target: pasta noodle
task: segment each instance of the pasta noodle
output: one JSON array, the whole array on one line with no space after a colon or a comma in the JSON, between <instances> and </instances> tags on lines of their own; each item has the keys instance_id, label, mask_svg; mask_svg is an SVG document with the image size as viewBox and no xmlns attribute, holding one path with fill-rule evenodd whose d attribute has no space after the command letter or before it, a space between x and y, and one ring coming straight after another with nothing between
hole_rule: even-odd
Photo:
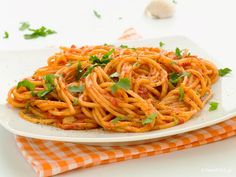
<instances>
[{"instance_id":1,"label":"pasta noodle","mask_svg":"<svg viewBox=\"0 0 236 177\"><path fill-rule=\"evenodd\" d=\"M68 130L79 130L99 128L101 127L105 130L119 132L144 132L159 129L168 128L186 122L202 109L213 94L211 88L212 84L216 82L218 78L218 71L214 64L195 55L191 55L188 50L176 51L168 51L161 48L148 47L130 48L124 46L116 47L112 45L89 46L85 46L78 48L73 45L69 48L61 47L61 51L49 57L47 66L37 69L33 76L24 79L9 91L8 98L8 103L14 107L20 108L20 116L24 119L30 122L49 125Z\"/></svg>"}]
</instances>

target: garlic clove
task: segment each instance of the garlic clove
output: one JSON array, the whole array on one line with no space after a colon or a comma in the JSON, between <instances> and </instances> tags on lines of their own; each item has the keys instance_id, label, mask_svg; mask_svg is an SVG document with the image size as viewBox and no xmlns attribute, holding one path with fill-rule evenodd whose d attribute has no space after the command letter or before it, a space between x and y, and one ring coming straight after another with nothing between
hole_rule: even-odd
<instances>
[{"instance_id":1,"label":"garlic clove","mask_svg":"<svg viewBox=\"0 0 236 177\"><path fill-rule=\"evenodd\" d=\"M152 0L146 8L146 13L151 16L157 18L169 18L173 16L175 12L175 5L173 1L169 0Z\"/></svg>"}]
</instances>

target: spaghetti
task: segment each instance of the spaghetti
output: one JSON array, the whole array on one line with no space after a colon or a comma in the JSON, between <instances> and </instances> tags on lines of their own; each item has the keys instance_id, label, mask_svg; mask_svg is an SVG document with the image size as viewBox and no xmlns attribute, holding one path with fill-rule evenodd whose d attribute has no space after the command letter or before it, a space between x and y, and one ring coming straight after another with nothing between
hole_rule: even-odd
<instances>
[{"instance_id":1,"label":"spaghetti","mask_svg":"<svg viewBox=\"0 0 236 177\"><path fill-rule=\"evenodd\" d=\"M218 71L214 64L197 56L189 54L187 50L169 51L159 48L144 47L134 48L129 48L125 46L116 47L111 45L89 46L78 48L73 45L69 48L61 47L61 51L48 58L48 65L37 70L34 75L23 80L10 90L8 96L8 103L14 107L21 109L20 116L24 119L34 123L50 125L63 129L77 130L92 129L101 127L106 130L120 132L143 132L171 127L186 122L202 109L212 95L211 86L218 80Z\"/></svg>"}]
</instances>

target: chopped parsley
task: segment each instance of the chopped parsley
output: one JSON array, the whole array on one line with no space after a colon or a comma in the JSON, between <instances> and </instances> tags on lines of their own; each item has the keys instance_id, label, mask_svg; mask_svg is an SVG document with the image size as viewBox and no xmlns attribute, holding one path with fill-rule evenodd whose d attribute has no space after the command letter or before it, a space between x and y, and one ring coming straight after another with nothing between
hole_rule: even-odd
<instances>
[{"instance_id":1,"label":"chopped parsley","mask_svg":"<svg viewBox=\"0 0 236 177\"><path fill-rule=\"evenodd\" d=\"M56 31L49 29L47 29L47 28L43 26L37 29L33 29L29 28L27 29L33 33L28 34L24 34L24 38L28 40L29 39L35 39L39 37L45 37L49 35L57 33L56 32Z\"/></svg>"},{"instance_id":2,"label":"chopped parsley","mask_svg":"<svg viewBox=\"0 0 236 177\"><path fill-rule=\"evenodd\" d=\"M184 98L184 91L181 85L179 88L179 93L178 91L179 95L179 99L181 102Z\"/></svg>"},{"instance_id":3,"label":"chopped parsley","mask_svg":"<svg viewBox=\"0 0 236 177\"><path fill-rule=\"evenodd\" d=\"M181 52L182 54L182 52L183 51L178 48L175 49L175 56L176 54L177 58L181 58L182 56Z\"/></svg>"},{"instance_id":4,"label":"chopped parsley","mask_svg":"<svg viewBox=\"0 0 236 177\"><path fill-rule=\"evenodd\" d=\"M9 37L9 33L6 31L5 30L3 38L6 39L10 38Z\"/></svg>"},{"instance_id":5,"label":"chopped parsley","mask_svg":"<svg viewBox=\"0 0 236 177\"><path fill-rule=\"evenodd\" d=\"M118 82L111 86L111 89L112 93L118 92L116 91L119 89L129 90L131 86L130 80L127 78L120 78Z\"/></svg>"},{"instance_id":6,"label":"chopped parsley","mask_svg":"<svg viewBox=\"0 0 236 177\"><path fill-rule=\"evenodd\" d=\"M78 103L78 99L74 98L73 101L73 103L71 103L75 106L78 105L79 101Z\"/></svg>"},{"instance_id":7,"label":"chopped parsley","mask_svg":"<svg viewBox=\"0 0 236 177\"><path fill-rule=\"evenodd\" d=\"M48 94L50 93L55 89L54 84L54 79L58 76L56 76L53 74L49 74L44 76L43 77L44 81L45 79L45 83L46 89L42 90L37 93L37 95L39 98L43 98Z\"/></svg>"},{"instance_id":8,"label":"chopped parsley","mask_svg":"<svg viewBox=\"0 0 236 177\"><path fill-rule=\"evenodd\" d=\"M142 124L145 125L153 122L157 116L157 113L152 113L152 114L147 117L147 118L142 120Z\"/></svg>"},{"instance_id":9,"label":"chopped parsley","mask_svg":"<svg viewBox=\"0 0 236 177\"><path fill-rule=\"evenodd\" d=\"M218 104L220 103L214 102L210 102L209 105L210 103L209 111L213 111L217 109L218 108Z\"/></svg>"},{"instance_id":10,"label":"chopped parsley","mask_svg":"<svg viewBox=\"0 0 236 177\"><path fill-rule=\"evenodd\" d=\"M76 74L76 80L78 80L82 77L83 73L83 71L82 66L80 61L78 61L77 69Z\"/></svg>"},{"instance_id":11,"label":"chopped parsley","mask_svg":"<svg viewBox=\"0 0 236 177\"><path fill-rule=\"evenodd\" d=\"M30 102L27 102L25 106L26 112L27 114L29 112L30 104Z\"/></svg>"},{"instance_id":12,"label":"chopped parsley","mask_svg":"<svg viewBox=\"0 0 236 177\"><path fill-rule=\"evenodd\" d=\"M88 76L92 71L95 67L100 66L99 64L94 64L96 65L89 66L86 71L82 76L82 78L84 78Z\"/></svg>"},{"instance_id":13,"label":"chopped parsley","mask_svg":"<svg viewBox=\"0 0 236 177\"><path fill-rule=\"evenodd\" d=\"M117 116L117 117L111 120L112 121L110 122L114 124L122 120L126 120L126 118L124 117Z\"/></svg>"},{"instance_id":14,"label":"chopped parsley","mask_svg":"<svg viewBox=\"0 0 236 177\"><path fill-rule=\"evenodd\" d=\"M118 77L121 75L117 72L115 72L110 75L111 78Z\"/></svg>"},{"instance_id":15,"label":"chopped parsley","mask_svg":"<svg viewBox=\"0 0 236 177\"><path fill-rule=\"evenodd\" d=\"M75 93L79 93L84 91L84 85L79 85L81 86L69 86L68 88L70 92Z\"/></svg>"},{"instance_id":16,"label":"chopped parsley","mask_svg":"<svg viewBox=\"0 0 236 177\"><path fill-rule=\"evenodd\" d=\"M121 48L128 48L128 46L126 45L121 44L120 47Z\"/></svg>"},{"instance_id":17,"label":"chopped parsley","mask_svg":"<svg viewBox=\"0 0 236 177\"><path fill-rule=\"evenodd\" d=\"M98 18L101 19L101 15L95 10L93 10L94 15Z\"/></svg>"},{"instance_id":18,"label":"chopped parsley","mask_svg":"<svg viewBox=\"0 0 236 177\"><path fill-rule=\"evenodd\" d=\"M161 48L166 44L161 41L159 43L160 48L161 46Z\"/></svg>"},{"instance_id":19,"label":"chopped parsley","mask_svg":"<svg viewBox=\"0 0 236 177\"><path fill-rule=\"evenodd\" d=\"M174 84L178 83L181 78L185 76L190 76L190 73L189 72L175 73L174 72L169 74L170 80L169 81L173 84Z\"/></svg>"},{"instance_id":20,"label":"chopped parsley","mask_svg":"<svg viewBox=\"0 0 236 177\"><path fill-rule=\"evenodd\" d=\"M17 89L19 89L21 87L25 87L27 90L32 91L35 89L35 85L31 82L27 80L24 80L20 82L17 84Z\"/></svg>"},{"instance_id":21,"label":"chopped parsley","mask_svg":"<svg viewBox=\"0 0 236 177\"><path fill-rule=\"evenodd\" d=\"M222 77L230 73L232 70L228 68L222 68L224 69L219 69L218 72L221 77Z\"/></svg>"},{"instance_id":22,"label":"chopped parsley","mask_svg":"<svg viewBox=\"0 0 236 177\"><path fill-rule=\"evenodd\" d=\"M176 0L172 0L172 3L177 4L177 1Z\"/></svg>"},{"instance_id":23,"label":"chopped parsley","mask_svg":"<svg viewBox=\"0 0 236 177\"><path fill-rule=\"evenodd\" d=\"M23 30L29 29L30 25L28 22L24 22L20 23L21 25L19 28L20 31L25 31Z\"/></svg>"},{"instance_id":24,"label":"chopped parsley","mask_svg":"<svg viewBox=\"0 0 236 177\"><path fill-rule=\"evenodd\" d=\"M110 50L105 54L103 55L101 59L100 59L96 56L94 55L89 57L91 58L89 59L92 63L93 64L103 65L108 63L113 59L110 57L111 55L115 50L114 48Z\"/></svg>"}]
</instances>

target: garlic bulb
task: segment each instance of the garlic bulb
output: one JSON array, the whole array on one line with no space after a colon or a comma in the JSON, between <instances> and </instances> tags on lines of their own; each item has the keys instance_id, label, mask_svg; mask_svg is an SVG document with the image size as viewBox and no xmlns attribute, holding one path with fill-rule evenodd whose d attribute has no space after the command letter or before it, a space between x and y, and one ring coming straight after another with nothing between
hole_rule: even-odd
<instances>
[{"instance_id":1,"label":"garlic bulb","mask_svg":"<svg viewBox=\"0 0 236 177\"><path fill-rule=\"evenodd\" d=\"M175 12L175 5L174 1L170 0L152 0L149 5L148 5L146 9L146 13L147 13L153 17L158 18L169 18L173 16Z\"/></svg>"}]
</instances>

